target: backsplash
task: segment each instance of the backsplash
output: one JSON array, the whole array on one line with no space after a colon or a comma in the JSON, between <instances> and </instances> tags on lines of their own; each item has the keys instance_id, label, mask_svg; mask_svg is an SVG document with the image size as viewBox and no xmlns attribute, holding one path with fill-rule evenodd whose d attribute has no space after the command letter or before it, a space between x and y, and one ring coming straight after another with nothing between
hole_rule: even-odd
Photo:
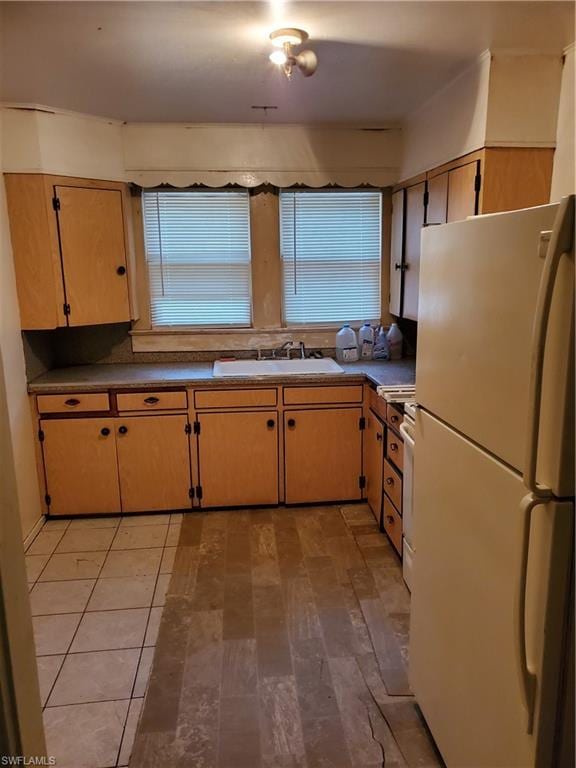
<instances>
[{"instance_id":1,"label":"backsplash","mask_svg":"<svg viewBox=\"0 0 576 768\"><path fill-rule=\"evenodd\" d=\"M223 351L189 352L133 352L129 333L130 327L129 323L71 328L64 328L47 331L26 331L22 333L26 366L28 382L51 369L78 365L132 363L211 362L227 355ZM237 358L249 359L256 356L255 351L236 351L230 354ZM335 349L322 349L323 355L334 356Z\"/></svg>"}]
</instances>

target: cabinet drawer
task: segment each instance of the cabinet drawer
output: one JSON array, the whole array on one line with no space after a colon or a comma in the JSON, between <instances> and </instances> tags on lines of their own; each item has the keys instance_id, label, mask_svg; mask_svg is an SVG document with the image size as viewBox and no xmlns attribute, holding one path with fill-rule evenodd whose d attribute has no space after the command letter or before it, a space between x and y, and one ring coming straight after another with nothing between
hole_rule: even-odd
<instances>
[{"instance_id":1,"label":"cabinet drawer","mask_svg":"<svg viewBox=\"0 0 576 768\"><path fill-rule=\"evenodd\" d=\"M387 429L386 446L386 458L394 464L397 469L403 472L403 450L404 448L402 439L395 433L391 429Z\"/></svg>"},{"instance_id":2,"label":"cabinet drawer","mask_svg":"<svg viewBox=\"0 0 576 768\"><path fill-rule=\"evenodd\" d=\"M387 418L387 406L386 402L383 398L378 395L376 391L370 388L368 398L368 402L370 409L384 420L388 419Z\"/></svg>"},{"instance_id":3,"label":"cabinet drawer","mask_svg":"<svg viewBox=\"0 0 576 768\"><path fill-rule=\"evenodd\" d=\"M196 408L227 408L250 407L272 407L276 406L277 400L277 389L238 389L236 390L197 390L194 394L194 403Z\"/></svg>"},{"instance_id":4,"label":"cabinet drawer","mask_svg":"<svg viewBox=\"0 0 576 768\"><path fill-rule=\"evenodd\" d=\"M397 431L399 431L399 427L403 420L403 411L399 410L393 405L387 404L387 412L386 419L388 424Z\"/></svg>"},{"instance_id":5,"label":"cabinet drawer","mask_svg":"<svg viewBox=\"0 0 576 768\"><path fill-rule=\"evenodd\" d=\"M385 492L392 501L397 509L401 511L402 501L402 477L385 458L384 461L384 469L383 476L384 488Z\"/></svg>"},{"instance_id":6,"label":"cabinet drawer","mask_svg":"<svg viewBox=\"0 0 576 768\"><path fill-rule=\"evenodd\" d=\"M38 412L42 414L53 413L82 412L101 412L108 411L110 408L108 393L76 393L74 394L52 395L41 395L37 396L37 406Z\"/></svg>"},{"instance_id":7,"label":"cabinet drawer","mask_svg":"<svg viewBox=\"0 0 576 768\"><path fill-rule=\"evenodd\" d=\"M327 404L336 403L362 403L362 385L350 385L348 386L328 386L306 387L285 387L283 391L283 401L285 405Z\"/></svg>"},{"instance_id":8,"label":"cabinet drawer","mask_svg":"<svg viewBox=\"0 0 576 768\"><path fill-rule=\"evenodd\" d=\"M400 516L391 501L386 496L384 497L383 512L383 520L384 528L399 555L402 553L402 520Z\"/></svg>"},{"instance_id":9,"label":"cabinet drawer","mask_svg":"<svg viewBox=\"0 0 576 768\"><path fill-rule=\"evenodd\" d=\"M117 394L117 403L118 411L135 411L158 410L187 410L187 396L185 391L173 392L175 391L153 392L149 392L123 393Z\"/></svg>"}]
</instances>

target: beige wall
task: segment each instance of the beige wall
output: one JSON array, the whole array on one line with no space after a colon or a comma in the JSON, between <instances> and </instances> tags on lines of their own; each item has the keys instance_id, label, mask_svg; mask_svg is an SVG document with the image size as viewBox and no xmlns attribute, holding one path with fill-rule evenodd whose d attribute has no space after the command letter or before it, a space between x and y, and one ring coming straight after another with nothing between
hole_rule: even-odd
<instances>
[{"instance_id":1,"label":"beige wall","mask_svg":"<svg viewBox=\"0 0 576 768\"><path fill-rule=\"evenodd\" d=\"M576 134L575 115L575 71L576 65L575 54L576 48L573 43L566 51L563 70L557 131L557 143L554 161L551 195L551 201L558 201L562 196L576 192L575 177L575 138Z\"/></svg>"},{"instance_id":2,"label":"beige wall","mask_svg":"<svg viewBox=\"0 0 576 768\"><path fill-rule=\"evenodd\" d=\"M556 139L556 129L561 77L561 55L487 51L471 66L431 97L429 101L408 117L404 124L400 178L404 180L486 146L491 147L554 147Z\"/></svg>"},{"instance_id":3,"label":"beige wall","mask_svg":"<svg viewBox=\"0 0 576 768\"><path fill-rule=\"evenodd\" d=\"M23 536L27 536L41 517L41 511L36 470L33 430L26 386L25 366L14 270L7 215L4 183L0 182L0 349L3 362L3 371L9 415L9 427L15 466L17 497ZM0 139L2 134L2 120L0 114ZM2 158L0 154L0 169Z\"/></svg>"},{"instance_id":4,"label":"beige wall","mask_svg":"<svg viewBox=\"0 0 576 768\"><path fill-rule=\"evenodd\" d=\"M486 51L469 67L436 93L422 106L405 120L403 127L402 160L399 179L406 179L482 147L484 142L487 116L490 67L490 54Z\"/></svg>"}]
</instances>

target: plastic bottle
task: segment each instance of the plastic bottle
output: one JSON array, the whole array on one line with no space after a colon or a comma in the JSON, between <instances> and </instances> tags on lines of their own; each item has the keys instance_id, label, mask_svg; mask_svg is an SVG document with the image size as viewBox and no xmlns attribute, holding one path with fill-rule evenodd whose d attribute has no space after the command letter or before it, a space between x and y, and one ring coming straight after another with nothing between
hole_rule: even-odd
<instances>
[{"instance_id":1,"label":"plastic bottle","mask_svg":"<svg viewBox=\"0 0 576 768\"><path fill-rule=\"evenodd\" d=\"M387 360L389 357L389 347L386 333L381 325L375 339L373 358L379 360Z\"/></svg>"},{"instance_id":2,"label":"plastic bottle","mask_svg":"<svg viewBox=\"0 0 576 768\"><path fill-rule=\"evenodd\" d=\"M343 326L336 335L336 357L339 362L353 362L358 360L358 346L356 334L349 324L344 324Z\"/></svg>"},{"instance_id":3,"label":"plastic bottle","mask_svg":"<svg viewBox=\"0 0 576 768\"><path fill-rule=\"evenodd\" d=\"M389 355L391 360L399 360L402 356L403 336L396 323L392 323L387 334L387 338L389 349Z\"/></svg>"},{"instance_id":4,"label":"plastic bottle","mask_svg":"<svg viewBox=\"0 0 576 768\"><path fill-rule=\"evenodd\" d=\"M371 360L373 356L374 346L374 330L368 321L360 328L359 335L359 343L360 359Z\"/></svg>"}]
</instances>

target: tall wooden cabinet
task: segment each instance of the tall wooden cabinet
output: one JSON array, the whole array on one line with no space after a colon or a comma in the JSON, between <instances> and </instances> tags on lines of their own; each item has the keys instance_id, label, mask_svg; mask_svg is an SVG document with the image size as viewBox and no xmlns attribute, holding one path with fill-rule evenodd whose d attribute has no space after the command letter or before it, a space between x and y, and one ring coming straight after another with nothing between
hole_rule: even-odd
<instances>
[{"instance_id":1,"label":"tall wooden cabinet","mask_svg":"<svg viewBox=\"0 0 576 768\"><path fill-rule=\"evenodd\" d=\"M413 320L418 320L418 305L421 227L453 222L475 215L511 210L544 204L549 201L552 171L553 150L546 148L502 148L483 149L426 172L397 186L393 194L391 253L391 270L390 311L393 315Z\"/></svg>"},{"instance_id":2,"label":"tall wooden cabinet","mask_svg":"<svg viewBox=\"0 0 576 768\"><path fill-rule=\"evenodd\" d=\"M34 174L5 174L9 218L22 326L26 330L123 322L132 319L129 295L128 234L127 219L129 210L126 184Z\"/></svg>"}]
</instances>

